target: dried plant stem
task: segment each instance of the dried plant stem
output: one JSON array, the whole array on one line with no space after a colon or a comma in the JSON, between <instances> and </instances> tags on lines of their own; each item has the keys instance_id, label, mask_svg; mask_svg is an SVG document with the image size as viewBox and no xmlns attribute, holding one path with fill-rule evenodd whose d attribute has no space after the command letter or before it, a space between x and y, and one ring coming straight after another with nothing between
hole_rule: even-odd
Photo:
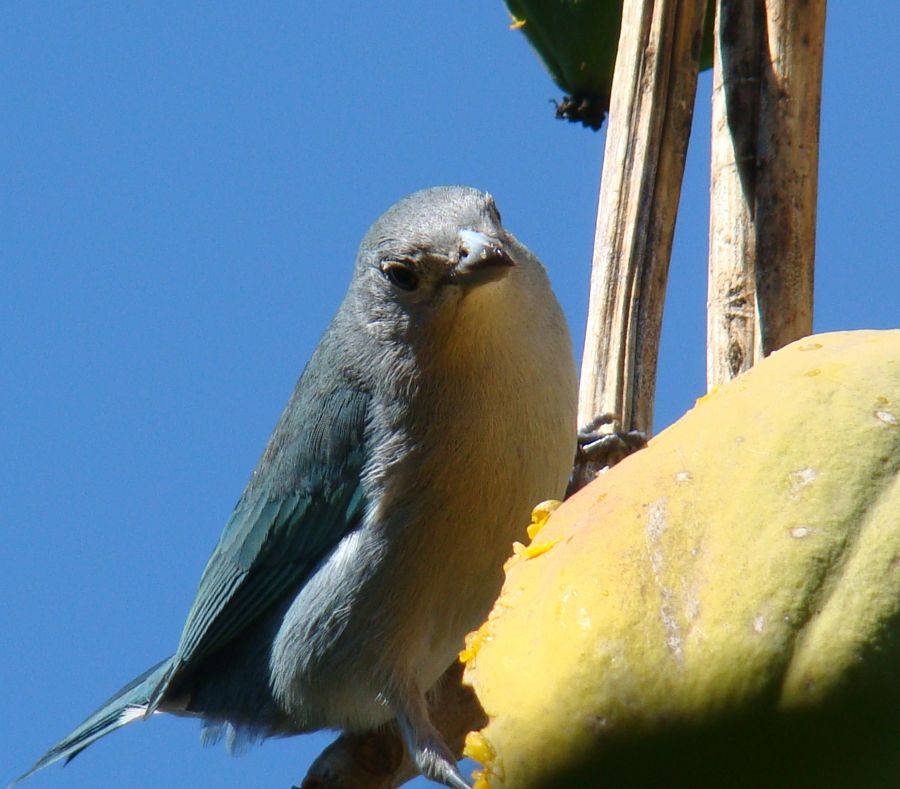
<instances>
[{"instance_id":1,"label":"dried plant stem","mask_svg":"<svg viewBox=\"0 0 900 789\"><path fill-rule=\"evenodd\" d=\"M613 85L594 246L588 320L579 399L579 425L584 426L604 412L616 415L611 431L639 430L650 435L661 323L670 254L692 116L706 0L645 0L625 4Z\"/></svg>"},{"instance_id":2,"label":"dried plant stem","mask_svg":"<svg viewBox=\"0 0 900 789\"><path fill-rule=\"evenodd\" d=\"M707 382L710 387L731 379L773 351L812 332L812 312L820 98L826 0L788 0L717 0L713 98L709 283L707 345Z\"/></svg>"}]
</instances>

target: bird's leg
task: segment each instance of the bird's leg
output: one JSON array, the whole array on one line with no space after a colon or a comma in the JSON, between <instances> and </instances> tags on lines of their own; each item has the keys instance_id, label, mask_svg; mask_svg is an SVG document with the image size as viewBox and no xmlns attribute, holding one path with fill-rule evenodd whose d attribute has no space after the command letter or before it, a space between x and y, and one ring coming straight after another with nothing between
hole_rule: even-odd
<instances>
[{"instance_id":1,"label":"bird's leg","mask_svg":"<svg viewBox=\"0 0 900 789\"><path fill-rule=\"evenodd\" d=\"M402 738L413 761L420 772L429 779L443 784L454 789L472 789L456 765L456 760L429 719L425 700L421 693L413 692L408 695L397 717Z\"/></svg>"},{"instance_id":2,"label":"bird's leg","mask_svg":"<svg viewBox=\"0 0 900 789\"><path fill-rule=\"evenodd\" d=\"M645 446L647 442L646 434L639 430L623 431L616 429L617 418L612 414L605 413L599 415L578 430L578 452L592 462L602 463L606 466L614 465L626 456ZM609 425L613 426L612 430L601 429Z\"/></svg>"},{"instance_id":3,"label":"bird's leg","mask_svg":"<svg viewBox=\"0 0 900 789\"><path fill-rule=\"evenodd\" d=\"M578 430L578 443L573 473L566 496L569 496L589 482L603 469L614 465L629 455L645 446L647 442L646 436L642 431L634 430L626 432L616 429L617 418L612 414L600 414ZM612 426L612 430L602 428Z\"/></svg>"},{"instance_id":4,"label":"bird's leg","mask_svg":"<svg viewBox=\"0 0 900 789\"><path fill-rule=\"evenodd\" d=\"M419 773L401 737L399 728L395 720L373 732L345 732L322 752L310 767L301 785L291 789L396 789ZM471 731L483 728L487 723L487 718L471 687L462 685L463 664L455 660L427 696L430 721L454 756L461 752L466 734Z\"/></svg>"}]
</instances>

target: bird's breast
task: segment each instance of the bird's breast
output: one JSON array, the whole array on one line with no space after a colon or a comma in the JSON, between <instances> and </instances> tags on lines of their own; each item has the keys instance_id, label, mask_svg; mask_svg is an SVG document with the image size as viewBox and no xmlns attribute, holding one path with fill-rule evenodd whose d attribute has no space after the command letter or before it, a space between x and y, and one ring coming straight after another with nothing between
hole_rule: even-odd
<instances>
[{"instance_id":1,"label":"bird's breast","mask_svg":"<svg viewBox=\"0 0 900 789\"><path fill-rule=\"evenodd\" d=\"M451 352L425 366L408 404L401 454L388 441L384 463L392 463L392 475L386 481L379 525L393 549L385 558L386 576L391 578L391 594L405 601L393 628L414 659L427 668L422 672L425 683L446 667L460 648L464 634L480 624L500 589L503 563L511 553L513 540L523 540L532 507L544 499L563 497L575 452L575 371L568 334L559 307L548 290L549 301L536 314L532 304L506 303L496 306L491 320L459 325L447 344Z\"/></svg>"}]
</instances>

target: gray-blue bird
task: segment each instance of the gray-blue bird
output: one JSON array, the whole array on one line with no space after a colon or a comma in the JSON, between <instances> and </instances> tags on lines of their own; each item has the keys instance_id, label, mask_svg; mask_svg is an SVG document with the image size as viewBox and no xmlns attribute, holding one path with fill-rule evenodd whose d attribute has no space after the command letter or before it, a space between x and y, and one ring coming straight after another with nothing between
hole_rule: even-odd
<instances>
[{"instance_id":1,"label":"gray-blue bird","mask_svg":"<svg viewBox=\"0 0 900 789\"><path fill-rule=\"evenodd\" d=\"M414 193L389 209L364 236L347 294L304 371L206 567L174 655L133 680L37 762L27 775L59 759L70 759L100 737L157 711L202 718L205 739L257 739L325 728L362 731L396 720L409 753L423 775L457 789L468 786L429 717L425 695L462 648L464 634L480 625L500 589L503 564L515 539L521 539L534 503L564 494L576 449L576 376L567 326L541 263L503 227L492 197L469 187L438 187Z\"/></svg>"}]
</instances>

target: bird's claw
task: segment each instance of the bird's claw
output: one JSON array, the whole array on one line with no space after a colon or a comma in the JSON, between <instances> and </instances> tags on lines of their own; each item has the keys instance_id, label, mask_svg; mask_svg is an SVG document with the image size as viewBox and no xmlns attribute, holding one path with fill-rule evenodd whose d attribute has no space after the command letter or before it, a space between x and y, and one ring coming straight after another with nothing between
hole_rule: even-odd
<instances>
[{"instance_id":1,"label":"bird's claw","mask_svg":"<svg viewBox=\"0 0 900 789\"><path fill-rule=\"evenodd\" d=\"M420 773L428 779L454 789L472 789L458 768L457 761L429 720L424 699L412 697L406 709L397 716L400 731L408 752Z\"/></svg>"},{"instance_id":2,"label":"bird's claw","mask_svg":"<svg viewBox=\"0 0 900 789\"><path fill-rule=\"evenodd\" d=\"M646 446L647 438L645 433L637 430L623 431L616 429L617 419L613 414L600 414L589 423L578 430L576 455L574 469L567 496L572 494L590 481L601 471L616 464L632 453ZM612 431L607 426L613 426Z\"/></svg>"}]
</instances>

